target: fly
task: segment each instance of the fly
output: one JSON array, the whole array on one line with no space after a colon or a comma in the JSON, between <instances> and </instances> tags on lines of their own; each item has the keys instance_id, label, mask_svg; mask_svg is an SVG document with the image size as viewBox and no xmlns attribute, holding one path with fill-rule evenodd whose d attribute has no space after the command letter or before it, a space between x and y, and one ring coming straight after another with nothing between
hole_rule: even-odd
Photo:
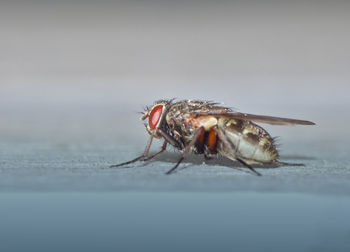
<instances>
[{"instance_id":1,"label":"fly","mask_svg":"<svg viewBox=\"0 0 350 252\"><path fill-rule=\"evenodd\" d=\"M140 120L144 120L148 119L148 123L145 123L146 129L150 136L146 149L142 155L130 161L115 165L110 166L111 168L125 165L140 161L147 161L152 159L165 151L168 144L182 151L182 155L174 167L171 168L166 174L173 173L191 150L196 154L201 154L208 158L213 156L220 155L232 160L239 162L260 177L262 175L251 166L253 164L281 164L278 160L279 156L274 139L269 134L266 130L259 126L254 122L278 125L316 125L310 121L259 115L240 113L212 102L189 100L185 100L177 102L173 100L161 100L156 102L152 107L146 108ZM153 155L148 156L153 138L162 139L164 140L161 150Z\"/></svg>"}]
</instances>

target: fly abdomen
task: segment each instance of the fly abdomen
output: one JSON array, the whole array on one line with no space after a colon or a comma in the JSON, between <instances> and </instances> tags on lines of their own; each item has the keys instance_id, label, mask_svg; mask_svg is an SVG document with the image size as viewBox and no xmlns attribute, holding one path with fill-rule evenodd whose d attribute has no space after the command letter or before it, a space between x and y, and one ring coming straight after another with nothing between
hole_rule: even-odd
<instances>
[{"instance_id":1,"label":"fly abdomen","mask_svg":"<svg viewBox=\"0 0 350 252\"><path fill-rule=\"evenodd\" d=\"M217 129L215 128L213 128L208 131L205 131L199 136L197 141L194 146L194 150L196 154L205 154L208 156L213 154L217 154L216 145L217 147Z\"/></svg>"},{"instance_id":2,"label":"fly abdomen","mask_svg":"<svg viewBox=\"0 0 350 252\"><path fill-rule=\"evenodd\" d=\"M220 144L218 150L221 154L229 158L234 159L238 157L245 160L249 163L268 163L277 160L278 156L278 152L274 143L274 141L268 133L262 128L254 123L235 119L223 118L218 119L218 126L225 136L227 140L230 144L232 150L233 148L234 153L229 152L222 143Z\"/></svg>"}]
</instances>

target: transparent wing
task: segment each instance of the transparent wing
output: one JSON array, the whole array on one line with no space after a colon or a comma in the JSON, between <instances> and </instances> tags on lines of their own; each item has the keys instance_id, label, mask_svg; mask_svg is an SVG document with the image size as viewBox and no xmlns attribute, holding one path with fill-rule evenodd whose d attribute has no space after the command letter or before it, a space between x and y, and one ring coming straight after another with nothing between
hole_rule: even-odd
<instances>
[{"instance_id":1,"label":"transparent wing","mask_svg":"<svg viewBox=\"0 0 350 252\"><path fill-rule=\"evenodd\" d=\"M233 112L225 113L215 113L207 112L209 113L204 113L196 114L196 116L209 115L219 117L225 117L229 118L242 120L247 121L251 121L269 124L276 125L314 125L316 124L310 121L302 120L287 118L276 117L263 115L258 115L242 113Z\"/></svg>"}]
</instances>

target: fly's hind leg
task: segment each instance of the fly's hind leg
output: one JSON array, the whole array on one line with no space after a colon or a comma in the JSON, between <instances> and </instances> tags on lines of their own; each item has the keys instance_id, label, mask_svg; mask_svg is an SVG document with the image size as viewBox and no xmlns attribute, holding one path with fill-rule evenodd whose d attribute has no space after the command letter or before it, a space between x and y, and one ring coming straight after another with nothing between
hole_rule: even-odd
<instances>
[{"instance_id":1,"label":"fly's hind leg","mask_svg":"<svg viewBox=\"0 0 350 252\"><path fill-rule=\"evenodd\" d=\"M113 168L129 164L139 161L141 161L145 160L148 154L152 143L153 137L154 136L151 136L148 142L144 152L143 155L140 156L132 160L122 163L114 165L111 165L110 168ZM162 152L165 150L160 151ZM157 153L155 154L160 154L158 153Z\"/></svg>"},{"instance_id":2,"label":"fly's hind leg","mask_svg":"<svg viewBox=\"0 0 350 252\"><path fill-rule=\"evenodd\" d=\"M237 157L236 156L237 161L238 161L249 169L253 172L258 176L262 176L261 173L258 172L251 166L243 160Z\"/></svg>"},{"instance_id":3,"label":"fly's hind leg","mask_svg":"<svg viewBox=\"0 0 350 252\"><path fill-rule=\"evenodd\" d=\"M245 166L253 172L258 176L260 176L262 175L253 168L253 167L248 164L243 160L238 157L237 158L236 152L237 154L236 149L230 141L225 134L222 129L219 128L218 131L218 135L221 141L222 141L226 148L228 148L229 152L233 154L235 159L239 162Z\"/></svg>"},{"instance_id":4,"label":"fly's hind leg","mask_svg":"<svg viewBox=\"0 0 350 252\"><path fill-rule=\"evenodd\" d=\"M301 163L293 163L283 162L276 160L275 160L271 163L277 166L305 166L305 164Z\"/></svg>"}]
</instances>

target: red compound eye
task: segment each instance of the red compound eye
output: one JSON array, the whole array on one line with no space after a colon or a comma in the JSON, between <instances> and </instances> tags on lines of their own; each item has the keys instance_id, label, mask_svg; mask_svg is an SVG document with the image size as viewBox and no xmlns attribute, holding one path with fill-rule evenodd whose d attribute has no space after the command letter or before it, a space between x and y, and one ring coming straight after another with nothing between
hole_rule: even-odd
<instances>
[{"instance_id":1,"label":"red compound eye","mask_svg":"<svg viewBox=\"0 0 350 252\"><path fill-rule=\"evenodd\" d=\"M149 117L149 125L151 129L155 129L155 128L157 125L161 116L163 107L162 105L157 105L159 106L155 106L152 110Z\"/></svg>"}]
</instances>

